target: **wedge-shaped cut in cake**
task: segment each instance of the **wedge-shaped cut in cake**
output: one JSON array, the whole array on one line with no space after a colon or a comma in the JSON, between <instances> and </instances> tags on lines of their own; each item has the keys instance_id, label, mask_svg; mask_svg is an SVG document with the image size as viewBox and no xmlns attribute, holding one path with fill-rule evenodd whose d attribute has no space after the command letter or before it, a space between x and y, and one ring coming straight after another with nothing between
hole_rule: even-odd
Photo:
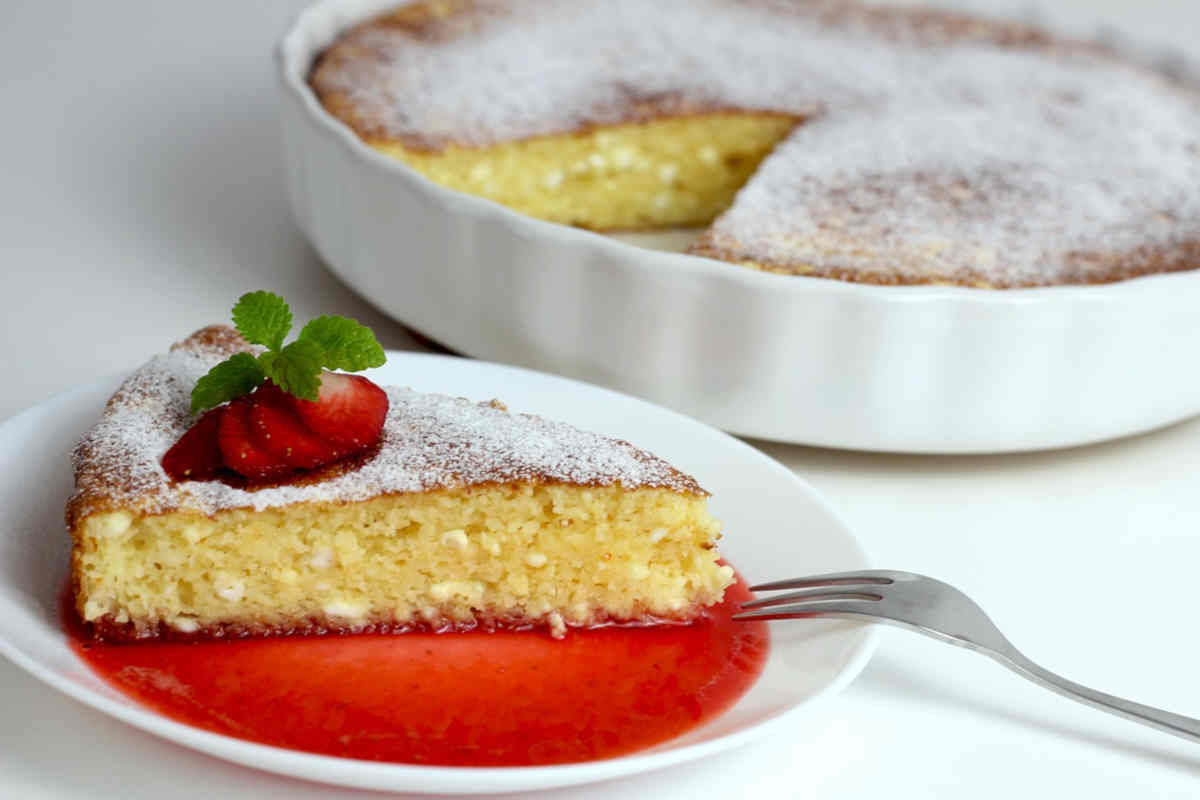
<instances>
[{"instance_id":1,"label":"wedge-shaped cut in cake","mask_svg":"<svg viewBox=\"0 0 1200 800\"><path fill-rule=\"evenodd\" d=\"M161 456L190 427L189 392L206 370L239 350L252 350L232 328L214 327L200 331L131 374L108 403L100 421L74 453L76 490L67 507L67 523L73 538L72 570L77 611L101 638L224 637L304 633L471 629L477 627L545 627L560 635L566 627L628 622L687 622L721 599L734 575L714 549L720 526L706 510L706 494L693 479L631 444L533 416L508 412L503 406L396 388L387 389L390 406L379 447L370 454L288 483L253 487L222 480L173 482L162 469Z\"/></svg>"}]
</instances>

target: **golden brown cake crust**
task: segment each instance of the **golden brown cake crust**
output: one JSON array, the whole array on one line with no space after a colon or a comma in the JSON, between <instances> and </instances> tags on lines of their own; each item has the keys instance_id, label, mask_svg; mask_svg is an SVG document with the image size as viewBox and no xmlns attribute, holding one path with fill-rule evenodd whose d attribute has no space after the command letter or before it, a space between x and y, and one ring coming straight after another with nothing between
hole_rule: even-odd
<instances>
[{"instance_id":1,"label":"golden brown cake crust","mask_svg":"<svg viewBox=\"0 0 1200 800\"><path fill-rule=\"evenodd\" d=\"M368 142L396 142L416 151L439 151L450 145L474 146L477 142L413 129L399 130L388 120L391 110L366 101L354 90L354 83L390 64L390 49L406 41L428 45L448 44L475 36L493 20L515 13L504 4L477 0L421 0L401 6L350 28L316 58L308 82L324 107ZM935 9L870 7L853 2L819 0L793 3L764 1L751 3L781 15L814 14L820 24L833 28L850 24L867 27L883 39L916 38L932 43L975 42L986 41L1001 47L1099 50L1091 44L1055 40L1040 30L1020 23L991 20ZM650 90L635 84L620 84L614 100L568 127L543 130L543 134L586 133L600 127L706 114L733 112L775 113L802 119L817 111L819 106L776 108L750 107L712 97L700 97L675 90Z\"/></svg>"},{"instance_id":2,"label":"golden brown cake crust","mask_svg":"<svg viewBox=\"0 0 1200 800\"><path fill-rule=\"evenodd\" d=\"M1150 275L1186 271L1200 267L1200 237L1162 245L1147 244L1124 252L1076 251L1065 254L1066 268L1055 281L1033 277L1011 280L999 280L984 270L963 269L939 277L921 269L867 271L850 264L840 265L831 260L814 263L783 259L775 260L763 257L754 247L742 245L735 240L717 241L711 231L705 231L687 251L692 254L738 264L750 268L779 274L834 279L849 282L888 286L921 285L943 283L995 289L1030 288L1070 284L1104 284ZM899 257L892 255L893 263Z\"/></svg>"},{"instance_id":3,"label":"golden brown cake crust","mask_svg":"<svg viewBox=\"0 0 1200 800\"><path fill-rule=\"evenodd\" d=\"M1200 261L1200 91L1151 72L1091 43L1056 38L1029 26L928 9L875 7L841 0L704 0L642 4L620 0L598 7L542 0L432 0L409 5L348 30L314 62L309 82L326 109L370 144L391 143L416 151L483 147L544 136L580 134L609 126L722 111L781 113L803 120L766 160L691 253L776 273L885 285L942 284L1002 288L1105 283L1152 274L1195 269Z\"/></svg>"}]
</instances>

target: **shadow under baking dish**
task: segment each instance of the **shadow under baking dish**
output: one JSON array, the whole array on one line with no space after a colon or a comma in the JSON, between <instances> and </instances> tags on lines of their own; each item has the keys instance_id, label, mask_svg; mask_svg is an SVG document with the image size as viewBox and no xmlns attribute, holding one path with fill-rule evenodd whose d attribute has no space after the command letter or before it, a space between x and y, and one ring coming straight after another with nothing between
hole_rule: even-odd
<instances>
[{"instance_id":1,"label":"shadow under baking dish","mask_svg":"<svg viewBox=\"0 0 1200 800\"><path fill-rule=\"evenodd\" d=\"M327 755L386 762L455 766L533 766L605 759L649 748L702 725L733 705L756 681L766 662L769 644L765 622L739 623L730 618L751 595L740 575L723 600L695 624L572 630L560 641L538 631L264 638L228 641L113 644L92 641L64 592L63 621L75 652L103 679L129 697L172 719L214 732L264 744Z\"/></svg>"}]
</instances>

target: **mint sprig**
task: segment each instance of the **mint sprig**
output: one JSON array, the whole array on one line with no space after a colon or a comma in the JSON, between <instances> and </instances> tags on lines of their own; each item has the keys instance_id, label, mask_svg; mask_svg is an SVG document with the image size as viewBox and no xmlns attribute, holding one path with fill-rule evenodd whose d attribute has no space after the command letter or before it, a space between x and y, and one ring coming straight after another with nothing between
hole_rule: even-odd
<instances>
[{"instance_id":1,"label":"mint sprig","mask_svg":"<svg viewBox=\"0 0 1200 800\"><path fill-rule=\"evenodd\" d=\"M269 378L287 393L314 402L318 397L321 370L326 369L353 371L380 366L387 360L384 352L370 329L351 319L338 316L321 316L306 324L296 339L287 345L282 344L292 326L293 317L287 303L277 295L263 290L244 294L233 307L233 320L242 338L268 348L257 356L244 352L236 354L215 366L198 381L191 394L191 411L197 413L249 393Z\"/></svg>"}]
</instances>

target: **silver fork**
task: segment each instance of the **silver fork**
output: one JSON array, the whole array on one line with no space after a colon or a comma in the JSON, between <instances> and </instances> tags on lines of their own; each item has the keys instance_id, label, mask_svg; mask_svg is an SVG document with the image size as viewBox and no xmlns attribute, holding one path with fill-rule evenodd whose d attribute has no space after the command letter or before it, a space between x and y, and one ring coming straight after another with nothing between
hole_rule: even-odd
<instances>
[{"instance_id":1,"label":"silver fork","mask_svg":"<svg viewBox=\"0 0 1200 800\"><path fill-rule=\"evenodd\" d=\"M940 581L913 573L885 569L825 574L752 586L752 591L800 590L746 602L741 608L755 610L735 615L733 619L798 619L824 617L863 619L895 625L987 655L1020 675L1052 691L1100 709L1193 741L1200 741L1200 720L1134 702L1081 686L1035 664L1013 646L978 605L959 590Z\"/></svg>"}]
</instances>

